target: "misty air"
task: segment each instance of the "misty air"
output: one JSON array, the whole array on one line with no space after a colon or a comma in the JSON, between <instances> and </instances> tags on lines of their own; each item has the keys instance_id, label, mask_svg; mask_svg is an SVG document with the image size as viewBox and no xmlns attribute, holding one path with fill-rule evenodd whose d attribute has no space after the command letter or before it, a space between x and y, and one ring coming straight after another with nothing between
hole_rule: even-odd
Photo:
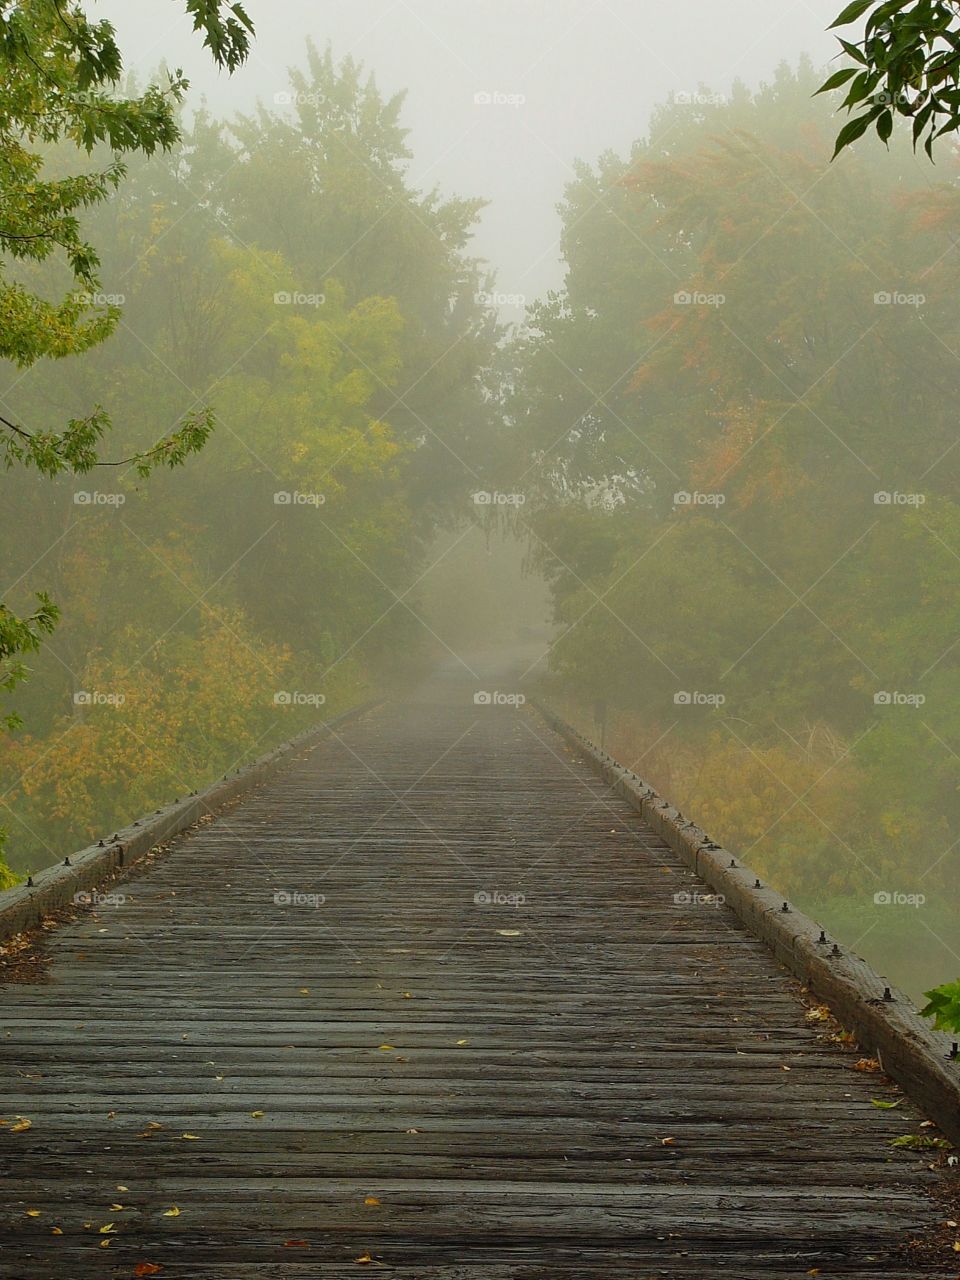
<instances>
[{"instance_id":1,"label":"misty air","mask_svg":"<svg viewBox=\"0 0 960 1280\"><path fill-rule=\"evenodd\" d=\"M0 1280L159 1276L159 1280L336 1280L366 1271L403 1280L657 1280L957 1277L960 1245L960 10L953 0L691 0L668 8L637 0L0 0Z\"/></svg>"}]
</instances>

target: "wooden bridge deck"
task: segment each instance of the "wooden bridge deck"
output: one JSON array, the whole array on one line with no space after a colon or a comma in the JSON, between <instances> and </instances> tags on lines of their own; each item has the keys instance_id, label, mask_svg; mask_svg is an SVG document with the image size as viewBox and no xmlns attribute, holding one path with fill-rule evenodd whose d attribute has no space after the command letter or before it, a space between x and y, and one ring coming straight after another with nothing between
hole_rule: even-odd
<instances>
[{"instance_id":1,"label":"wooden bridge deck","mask_svg":"<svg viewBox=\"0 0 960 1280\"><path fill-rule=\"evenodd\" d=\"M881 1111L870 1100L896 1096L807 1020L794 983L724 907L675 903L674 894L696 886L678 860L531 710L474 706L471 689L457 683L366 715L116 888L127 896L47 935L48 972L2 990L2 1276L18 1280L155 1275L164 1280L239 1280L354 1276L366 1269L408 1280L589 1280L612 1277L885 1277L956 1275L942 1249L929 1256L906 1246L944 1220L926 1158L888 1146L920 1123L908 1104ZM475 894L524 895L522 904L476 902ZM296 898L322 893L319 907Z\"/></svg>"}]
</instances>

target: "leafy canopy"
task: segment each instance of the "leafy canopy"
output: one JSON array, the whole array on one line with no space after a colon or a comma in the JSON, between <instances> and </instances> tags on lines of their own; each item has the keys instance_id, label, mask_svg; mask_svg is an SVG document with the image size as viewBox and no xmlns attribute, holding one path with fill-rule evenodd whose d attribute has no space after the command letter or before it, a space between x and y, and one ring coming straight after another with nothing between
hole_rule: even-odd
<instances>
[{"instance_id":1,"label":"leafy canopy","mask_svg":"<svg viewBox=\"0 0 960 1280\"><path fill-rule=\"evenodd\" d=\"M0 0L0 357L26 369L42 359L58 359L88 351L104 341L115 329L121 312L101 292L99 255L82 233L80 219L119 186L126 173L123 156L169 150L181 137L176 112L188 84L179 70L135 96L120 92L124 63L110 22L89 20L81 5L52 0ZM0 414L0 465L33 467L47 478L65 472L84 473L99 465L132 465L142 477L159 465L176 466L203 446L214 424L209 408L186 411L175 430L128 458L108 463L99 460L98 445L112 424L101 404L58 425L31 426ZM186 0L186 10L218 65L232 71L247 58L253 27L242 5L221 0ZM54 627L58 611L46 596L39 596L36 611L26 619L0 607L0 691L9 692L27 673L16 655L38 648L41 635ZM108 162L79 173L51 175L46 157L56 145L76 148L79 160L99 149L109 152ZM69 283L53 301L29 284L41 264L63 258Z\"/></svg>"},{"instance_id":2,"label":"leafy canopy","mask_svg":"<svg viewBox=\"0 0 960 1280\"><path fill-rule=\"evenodd\" d=\"M837 37L850 63L829 77L818 93L847 87L843 105L852 117L837 136L834 156L859 138L873 125L882 141L890 139L897 114L911 120L914 147L923 139L923 147L931 158L934 140L960 128L960 12L956 0L853 0L840 14L830 28L848 26L866 17L861 39L852 41Z\"/></svg>"}]
</instances>

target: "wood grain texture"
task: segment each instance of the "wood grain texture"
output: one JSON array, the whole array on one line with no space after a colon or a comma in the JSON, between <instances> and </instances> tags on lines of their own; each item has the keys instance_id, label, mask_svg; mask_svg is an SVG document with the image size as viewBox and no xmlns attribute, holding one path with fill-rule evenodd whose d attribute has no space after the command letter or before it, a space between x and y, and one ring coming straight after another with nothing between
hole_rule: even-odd
<instances>
[{"instance_id":1,"label":"wood grain texture","mask_svg":"<svg viewBox=\"0 0 960 1280\"><path fill-rule=\"evenodd\" d=\"M349 723L227 812L180 839L148 870L112 885L125 900L96 908L46 937L47 979L3 988L0 1275L11 1280L132 1276L138 1263L161 1265L160 1280L246 1280L294 1277L336 1280L371 1270L409 1280L594 1280L604 1277L799 1277L811 1272L869 1280L958 1274L941 1240L943 1179L923 1156L889 1146L922 1122L905 1099L892 1111L871 1104L901 1096L806 1018L797 985L726 907L688 897L707 892L680 858L533 710L473 705L473 685L450 677Z\"/></svg>"}]
</instances>

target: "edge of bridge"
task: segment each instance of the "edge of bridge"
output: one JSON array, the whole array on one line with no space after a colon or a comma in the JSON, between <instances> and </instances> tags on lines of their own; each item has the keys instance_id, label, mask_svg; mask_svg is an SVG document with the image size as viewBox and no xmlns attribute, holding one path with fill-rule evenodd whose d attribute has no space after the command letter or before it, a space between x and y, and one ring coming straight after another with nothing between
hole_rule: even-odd
<instances>
[{"instance_id":1,"label":"edge of bridge","mask_svg":"<svg viewBox=\"0 0 960 1280\"><path fill-rule=\"evenodd\" d=\"M78 894L92 892L120 873L143 861L154 849L196 825L202 819L218 812L223 806L266 781L300 753L316 745L337 726L358 717L382 703L380 698L365 702L307 730L234 772L223 775L222 779L120 829L112 837L65 856L63 861L29 875L25 881L0 893L0 944L38 925L52 911L74 905Z\"/></svg>"},{"instance_id":2,"label":"edge of bridge","mask_svg":"<svg viewBox=\"0 0 960 1280\"><path fill-rule=\"evenodd\" d=\"M617 793L627 800L662 839L685 860L690 869L720 895L739 918L811 992L826 1003L836 1018L903 1088L953 1143L960 1145L960 1058L950 1040L922 1020L908 995L893 987L856 953L841 947L811 918L795 908L754 873L635 774L597 746L538 699L530 699L549 725L580 753Z\"/></svg>"}]
</instances>

